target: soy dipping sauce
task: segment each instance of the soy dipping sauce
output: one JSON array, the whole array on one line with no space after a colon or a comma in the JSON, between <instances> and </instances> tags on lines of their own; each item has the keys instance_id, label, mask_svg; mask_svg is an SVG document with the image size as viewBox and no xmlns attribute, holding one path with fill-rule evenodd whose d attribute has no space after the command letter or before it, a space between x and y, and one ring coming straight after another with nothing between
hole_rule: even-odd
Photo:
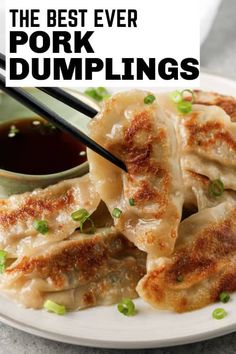
<instances>
[{"instance_id":1,"label":"soy dipping sauce","mask_svg":"<svg viewBox=\"0 0 236 354\"><path fill-rule=\"evenodd\" d=\"M27 118L13 121L0 125L0 168L9 171L19 173L35 175L40 175L51 174L67 170L79 165L87 160L86 155L86 150L85 146L72 136L66 133L61 131L41 118Z\"/></svg>"}]
</instances>

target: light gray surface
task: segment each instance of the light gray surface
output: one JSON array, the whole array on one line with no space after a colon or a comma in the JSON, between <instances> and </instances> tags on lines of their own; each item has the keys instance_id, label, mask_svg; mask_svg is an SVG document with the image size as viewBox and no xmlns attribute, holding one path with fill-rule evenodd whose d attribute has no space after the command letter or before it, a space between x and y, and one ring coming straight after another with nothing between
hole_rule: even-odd
<instances>
[{"instance_id":1,"label":"light gray surface","mask_svg":"<svg viewBox=\"0 0 236 354\"><path fill-rule=\"evenodd\" d=\"M208 70L219 74L223 76L236 77L236 0L224 0L222 4L211 33L202 48L201 59L201 65ZM115 350L93 349L59 343L39 338L11 328L0 323L0 353L19 354L37 354L41 353L46 354L57 354L62 353L75 354L105 354L109 353L120 354L128 353L130 351L120 350ZM236 333L216 339L189 345L170 348L146 350L135 350L135 354L144 354L148 353L159 354L186 354L190 353L194 354L198 353L219 354L221 353L228 354L236 352ZM161 325L157 320L157 325Z\"/></svg>"}]
</instances>

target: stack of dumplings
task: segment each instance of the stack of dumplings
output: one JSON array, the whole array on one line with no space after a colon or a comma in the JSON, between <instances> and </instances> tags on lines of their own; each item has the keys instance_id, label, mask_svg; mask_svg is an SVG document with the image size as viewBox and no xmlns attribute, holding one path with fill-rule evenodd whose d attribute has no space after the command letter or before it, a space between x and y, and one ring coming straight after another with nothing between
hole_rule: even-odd
<instances>
[{"instance_id":1,"label":"stack of dumplings","mask_svg":"<svg viewBox=\"0 0 236 354\"><path fill-rule=\"evenodd\" d=\"M0 291L26 307L41 309L47 299L65 306L69 311L93 306L115 304L126 298L134 298L138 296L155 308L179 312L183 312L198 309L218 300L222 291L232 292L236 290L236 215L236 101L231 97L196 90L191 112L184 114L180 113L168 94L158 94L152 102L145 101L150 92L135 90L116 94L104 101L101 111L89 124L90 137L124 162L127 168L125 172L90 150L87 151L90 173L83 177L61 182L45 189L14 196L0 202L0 248L7 253L6 267L0 278ZM71 217L76 210L84 210L90 216L83 229L78 221ZM33 227L34 219L47 220L48 231L44 236ZM94 228L91 234L89 220Z\"/></svg>"}]
</instances>

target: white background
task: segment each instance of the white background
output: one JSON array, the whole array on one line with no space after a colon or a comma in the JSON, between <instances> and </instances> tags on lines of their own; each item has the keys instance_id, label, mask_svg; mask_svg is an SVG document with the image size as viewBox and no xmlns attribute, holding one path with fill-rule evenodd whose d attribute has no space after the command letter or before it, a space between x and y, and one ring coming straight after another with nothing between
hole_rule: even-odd
<instances>
[{"instance_id":1,"label":"white background","mask_svg":"<svg viewBox=\"0 0 236 354\"><path fill-rule=\"evenodd\" d=\"M166 57L170 57L174 58L179 62L183 59L189 57L195 58L199 60L200 44L200 25L199 2L194 0L160 0L150 1L124 0L115 1L105 0L101 0L98 2L94 0L66 0L50 0L50 8L59 8L88 9L86 28L60 28L60 30L69 30L73 32L75 30L94 30L95 32L91 39L91 43L95 52L94 54L68 54L62 53L58 54L54 54L54 57L85 57L114 58L115 73L123 74L123 65L121 62L121 57L130 57L134 58L139 57L146 59L152 57L156 58L157 62ZM41 82L36 81L30 75L26 80L13 82L7 80L7 84L13 86L59 86L103 86L124 87L124 84L130 87L140 86L145 87L149 86L170 87L178 86L187 87L199 87L199 79L192 81L186 81L180 78L178 81L165 81L157 77L157 82L149 81L147 78L142 81L104 81L104 71L101 72L94 74L94 80L89 82L83 81L55 81L49 80ZM133 8L138 10L138 28L109 28L106 26L103 28L93 28L93 8L118 8L122 9ZM6 54L8 54L9 39L8 32L10 28L10 18L8 14L8 8L36 8L41 7L42 15L40 18L41 27L34 29L22 29L30 32L37 30L45 30L50 34L52 30L58 30L58 28L46 29L44 12L47 5L46 1L36 3L31 0L6 0ZM30 57L36 57L37 55L32 53L28 45L19 47L16 57L26 58L30 62ZM41 55L41 57L52 57L52 51L50 50L46 53Z\"/></svg>"}]
</instances>

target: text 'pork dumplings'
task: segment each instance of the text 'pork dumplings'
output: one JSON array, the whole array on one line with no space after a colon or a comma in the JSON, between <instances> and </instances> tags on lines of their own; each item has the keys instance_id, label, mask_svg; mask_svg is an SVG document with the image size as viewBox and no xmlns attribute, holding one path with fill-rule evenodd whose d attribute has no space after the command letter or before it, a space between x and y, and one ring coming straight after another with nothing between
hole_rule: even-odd
<instances>
[{"instance_id":1,"label":"text 'pork dumplings'","mask_svg":"<svg viewBox=\"0 0 236 354\"><path fill-rule=\"evenodd\" d=\"M156 255L170 254L173 250L177 234L177 228L181 218L183 199L183 187L175 129L173 123L160 107L157 101L146 105L144 101L148 93L143 91L130 91L114 95L104 103L102 110L90 124L90 137L123 161L127 168L128 174L121 170L92 151L88 151L88 158L90 165L90 175L102 200L106 203L113 217L116 228L121 232L139 248L149 253Z\"/></svg>"},{"instance_id":2,"label":"text 'pork dumplings'","mask_svg":"<svg viewBox=\"0 0 236 354\"><path fill-rule=\"evenodd\" d=\"M39 189L19 195L15 195L0 201L0 248L8 252L8 257L15 258L22 254L31 253L31 249L46 243L51 243L66 238L71 234L79 227L79 223L74 221L71 217L72 212L84 208L91 214L95 211L100 201L100 197L96 192L88 176L85 176L80 178L64 181L44 189ZM46 220L48 227L47 235L43 235L34 228L34 220Z\"/></svg>"}]
</instances>

